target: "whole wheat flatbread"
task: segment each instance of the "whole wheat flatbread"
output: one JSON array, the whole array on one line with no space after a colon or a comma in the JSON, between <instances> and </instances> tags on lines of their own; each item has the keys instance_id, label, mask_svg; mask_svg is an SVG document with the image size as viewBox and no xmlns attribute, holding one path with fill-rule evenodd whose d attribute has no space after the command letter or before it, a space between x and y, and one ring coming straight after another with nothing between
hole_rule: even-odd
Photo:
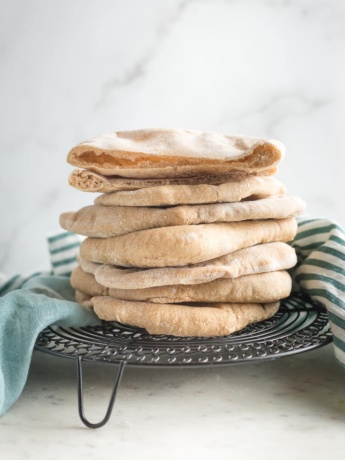
<instances>
[{"instance_id":1,"label":"whole wheat flatbread","mask_svg":"<svg viewBox=\"0 0 345 460\"><path fill-rule=\"evenodd\" d=\"M297 224L295 218L286 219L209 224L175 226L144 230L110 238L85 238L80 247L80 256L91 262L130 267L153 267L182 266L199 263L208 260L213 259L240 249L262 243L278 241L285 242L293 240L297 230Z\"/></svg>"},{"instance_id":2,"label":"whole wheat flatbread","mask_svg":"<svg viewBox=\"0 0 345 460\"><path fill-rule=\"evenodd\" d=\"M150 187L174 185L221 184L235 179L249 177L247 173L237 171L233 171L225 173L220 173L209 175L201 174L183 178L165 178L149 179L145 178L141 179L130 178L126 178L115 176L105 176L89 170L76 169L69 176L68 181L70 185L79 190L87 192L108 192L134 190ZM256 175L265 176L274 175L277 171L277 166L263 171L250 173L250 176Z\"/></svg>"},{"instance_id":3,"label":"whole wheat flatbread","mask_svg":"<svg viewBox=\"0 0 345 460\"><path fill-rule=\"evenodd\" d=\"M83 306L83 307L91 309L92 308L91 297L91 296L81 291L77 290L76 289L75 298L76 302Z\"/></svg>"},{"instance_id":4,"label":"whole wheat flatbread","mask_svg":"<svg viewBox=\"0 0 345 460\"><path fill-rule=\"evenodd\" d=\"M196 285L178 285L155 287L143 289L128 290L122 289L110 289L110 296L123 300L144 301L156 303L173 303L196 302L233 302L244 303L251 302L255 303L268 302L273 302L289 296L291 291L291 278L287 271L278 271L244 276L232 279L220 279L207 283L203 283Z\"/></svg>"},{"instance_id":5,"label":"whole wheat flatbread","mask_svg":"<svg viewBox=\"0 0 345 460\"><path fill-rule=\"evenodd\" d=\"M245 201L237 203L225 203L201 205L186 205L167 208L135 207L122 207L114 206L108 207L97 205L93 205L85 207L76 212L63 213L60 217L60 225L66 230L90 237L108 238L148 229L173 226L188 225L222 222L232 222L250 220L282 219L299 215L305 208L305 203L298 197L273 197L252 201Z\"/></svg>"},{"instance_id":6,"label":"whole wheat flatbread","mask_svg":"<svg viewBox=\"0 0 345 460\"><path fill-rule=\"evenodd\" d=\"M96 281L105 287L127 289L141 289L150 287L183 284L197 284L209 282L221 278L236 278L240 276L273 271L284 270L294 267L297 261L295 250L285 243L277 242L273 243L261 244L239 250L216 259L191 266L183 267L168 267L152 269L126 269L109 265L95 264L79 258L79 263L83 271L94 274Z\"/></svg>"},{"instance_id":7,"label":"whole wheat flatbread","mask_svg":"<svg viewBox=\"0 0 345 460\"><path fill-rule=\"evenodd\" d=\"M103 194L96 198L95 204L106 206L168 206L197 204L238 202L247 199L253 200L273 196L281 197L285 195L286 189L284 185L273 177L267 177L250 176L234 179L230 182L217 185L208 184L192 185L166 185L153 187L149 187L137 190L116 192Z\"/></svg>"},{"instance_id":8,"label":"whole wheat flatbread","mask_svg":"<svg viewBox=\"0 0 345 460\"><path fill-rule=\"evenodd\" d=\"M77 260L80 266L84 272L89 273L94 275L97 268L102 267L102 264L91 262L81 257L78 253ZM119 267L118 268L122 270L124 270L122 271L129 270L135 271L138 269L127 269Z\"/></svg>"},{"instance_id":9,"label":"whole wheat flatbread","mask_svg":"<svg viewBox=\"0 0 345 460\"><path fill-rule=\"evenodd\" d=\"M230 279L218 279L207 283L203 283L196 285L178 285L164 286L141 289L120 289L108 288L98 283L93 275L85 272L79 266L73 270L71 277L71 284L74 289L81 291L91 296L108 296L123 300L142 301L157 303L209 302L211 303L220 302L258 303L263 302L273 302L286 297L291 293L291 278L287 271L280 271L256 274Z\"/></svg>"},{"instance_id":10,"label":"whole wheat flatbread","mask_svg":"<svg viewBox=\"0 0 345 460\"><path fill-rule=\"evenodd\" d=\"M81 301L85 299L78 293L82 293L85 297L86 300L88 297L104 295L110 295L111 290L108 288L99 284L96 280L93 274L88 273L84 272L80 266L76 266L73 270L71 274L71 286L75 289L76 293L76 298Z\"/></svg>"},{"instance_id":11,"label":"whole wheat flatbread","mask_svg":"<svg viewBox=\"0 0 345 460\"><path fill-rule=\"evenodd\" d=\"M80 144L75 147L69 152L67 160L71 165L97 172L106 175L115 175L132 178L161 178L194 176L198 174L213 174L231 171L242 171L248 173L264 171L277 165L284 155L285 148L279 141L250 137L229 135L218 133L173 129L144 129L142 130L110 133Z\"/></svg>"},{"instance_id":12,"label":"whole wheat flatbread","mask_svg":"<svg viewBox=\"0 0 345 460\"><path fill-rule=\"evenodd\" d=\"M92 302L95 312L99 318L108 321L115 321L146 329L151 334L159 334L179 336L196 336L200 337L225 336L240 330L250 324L268 319L274 315L279 309L279 302L264 304L235 304L225 303L207 304L195 306L163 304L158 305L151 303L125 301L108 297L93 297Z\"/></svg>"}]
</instances>

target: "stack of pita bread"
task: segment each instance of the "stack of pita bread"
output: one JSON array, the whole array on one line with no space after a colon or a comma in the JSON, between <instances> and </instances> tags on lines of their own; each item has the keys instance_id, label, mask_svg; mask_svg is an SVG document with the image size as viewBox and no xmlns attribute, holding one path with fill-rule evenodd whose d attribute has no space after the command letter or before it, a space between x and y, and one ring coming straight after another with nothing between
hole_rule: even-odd
<instances>
[{"instance_id":1,"label":"stack of pita bread","mask_svg":"<svg viewBox=\"0 0 345 460\"><path fill-rule=\"evenodd\" d=\"M286 270L296 265L296 252L286 243L294 238L297 228L295 217L305 210L305 203L297 197L287 197L284 185L272 177L285 151L282 143L257 138L196 131L154 129L112 133L78 145L69 152L68 162L79 168L72 172L68 182L80 191L101 192L92 205L60 215L60 224L64 229L86 236L80 248L79 266L73 271L71 279L79 303L91 306L100 318L145 328L149 333L182 336L224 336L239 330L251 323L267 319L277 312L280 300L288 296L291 290L291 278Z\"/></svg>"}]
</instances>

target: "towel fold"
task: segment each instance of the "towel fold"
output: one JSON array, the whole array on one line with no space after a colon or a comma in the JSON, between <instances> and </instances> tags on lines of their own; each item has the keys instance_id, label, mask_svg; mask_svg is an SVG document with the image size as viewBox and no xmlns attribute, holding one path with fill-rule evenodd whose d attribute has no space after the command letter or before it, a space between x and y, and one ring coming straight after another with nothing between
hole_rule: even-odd
<instances>
[{"instance_id":1,"label":"towel fold","mask_svg":"<svg viewBox=\"0 0 345 460\"><path fill-rule=\"evenodd\" d=\"M69 278L70 272L76 264L76 256L80 243L79 236L65 232L48 238L48 242L51 256L52 271L48 273L36 273L29 276L21 276L17 275L9 278L0 275L0 415L4 414L20 395L25 384L30 364L32 352L38 335L46 326L56 324L67 327L78 327L100 324L100 321L93 312L82 307L74 301L75 294L70 284Z\"/></svg>"},{"instance_id":2,"label":"towel fold","mask_svg":"<svg viewBox=\"0 0 345 460\"><path fill-rule=\"evenodd\" d=\"M80 327L100 324L100 320L93 313L74 302L74 292L70 285L69 278L70 273L75 266L80 240L78 236L69 232L62 232L48 238L52 269L50 273L36 273L26 277L18 275L8 278L0 274L0 415L4 414L20 395L26 381L33 348L38 335L46 326L54 324L69 327ZM340 364L345 365L345 232L340 226L330 220L299 218L297 235L291 244L296 250L298 257L298 264L292 271L296 289L303 290L313 299L324 305L328 312L331 329L333 334L335 355Z\"/></svg>"},{"instance_id":3,"label":"towel fold","mask_svg":"<svg viewBox=\"0 0 345 460\"><path fill-rule=\"evenodd\" d=\"M298 231L291 245L295 248L298 258L298 263L292 272L298 288L304 291L314 300L326 307L333 338L335 355L340 364L345 365L345 231L337 224L327 219L314 219L298 218Z\"/></svg>"}]
</instances>

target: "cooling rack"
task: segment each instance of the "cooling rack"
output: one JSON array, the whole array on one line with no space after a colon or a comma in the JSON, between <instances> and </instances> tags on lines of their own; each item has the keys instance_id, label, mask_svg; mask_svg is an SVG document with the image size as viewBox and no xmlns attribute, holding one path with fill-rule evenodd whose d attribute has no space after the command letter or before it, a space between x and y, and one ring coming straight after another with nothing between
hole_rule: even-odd
<instances>
[{"instance_id":1,"label":"cooling rack","mask_svg":"<svg viewBox=\"0 0 345 460\"><path fill-rule=\"evenodd\" d=\"M230 365L256 362L274 359L312 350L330 343L332 339L326 310L320 304L316 303L304 294L297 293L282 301L279 310L273 317L265 321L253 324L238 332L225 337L176 337L164 335L150 335L145 330L113 322L102 322L100 326L77 328L67 328L56 326L50 326L41 332L36 342L35 349L54 355L76 360L77 366L78 407L80 420L89 428L98 428L105 425L110 417L124 370L126 366L154 367L196 367ZM108 407L104 418L99 423L91 423L84 415L82 361L100 362L117 364L117 371Z\"/></svg>"}]
</instances>

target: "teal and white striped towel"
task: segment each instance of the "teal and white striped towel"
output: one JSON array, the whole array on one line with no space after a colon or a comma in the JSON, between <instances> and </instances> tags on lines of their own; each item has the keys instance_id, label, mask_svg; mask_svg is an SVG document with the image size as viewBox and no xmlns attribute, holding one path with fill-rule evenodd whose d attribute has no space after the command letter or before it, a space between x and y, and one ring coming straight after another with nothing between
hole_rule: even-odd
<instances>
[{"instance_id":1,"label":"teal and white striped towel","mask_svg":"<svg viewBox=\"0 0 345 460\"><path fill-rule=\"evenodd\" d=\"M305 291L311 298L319 302L326 307L333 338L335 356L340 363L345 366L345 232L338 224L326 219L313 219L299 218L298 223L298 231L294 240L291 244L296 250L298 257L298 263L293 272L294 278L301 290Z\"/></svg>"},{"instance_id":2,"label":"teal and white striped towel","mask_svg":"<svg viewBox=\"0 0 345 460\"><path fill-rule=\"evenodd\" d=\"M68 232L60 232L47 237L52 273L58 275L66 275L70 274L77 264L77 260L76 258L79 251L79 247L81 243L81 238L74 233Z\"/></svg>"},{"instance_id":3,"label":"teal and white striped towel","mask_svg":"<svg viewBox=\"0 0 345 460\"><path fill-rule=\"evenodd\" d=\"M76 256L80 243L78 235L65 232L48 238L52 268L51 272L45 272L35 273L29 276L22 276L18 275L11 277L0 276L0 415L4 414L20 395L25 384L35 342L40 331L52 324L57 324L67 327L77 327L100 324L100 321L93 312L80 306L74 301L75 293L71 287L69 277L71 270L76 264Z\"/></svg>"},{"instance_id":4,"label":"teal and white striped towel","mask_svg":"<svg viewBox=\"0 0 345 460\"><path fill-rule=\"evenodd\" d=\"M0 273L0 297L1 297L10 292L21 288L25 283L25 282L34 277L44 275L70 275L73 269L77 264L77 256L81 242L80 236L70 232L62 231L47 237L48 247L50 256L51 270L47 271L38 272L28 275L16 275L9 277L4 274Z\"/></svg>"},{"instance_id":5,"label":"teal and white striped towel","mask_svg":"<svg viewBox=\"0 0 345 460\"><path fill-rule=\"evenodd\" d=\"M77 235L67 232L62 232L48 238L52 270L48 273L36 273L26 277L18 275L9 278L0 275L0 416L4 413L19 396L24 386L29 368L32 350L39 332L50 324L62 324L67 327L99 324L98 320L93 313L77 305L74 301L74 293L69 284L69 274L75 266L80 240ZM298 232L291 245L295 248L298 256L298 263L292 274L298 289L304 290L310 297L326 307L334 340L335 357L345 367L345 234L342 228L330 220L299 218L298 223Z\"/></svg>"}]
</instances>

